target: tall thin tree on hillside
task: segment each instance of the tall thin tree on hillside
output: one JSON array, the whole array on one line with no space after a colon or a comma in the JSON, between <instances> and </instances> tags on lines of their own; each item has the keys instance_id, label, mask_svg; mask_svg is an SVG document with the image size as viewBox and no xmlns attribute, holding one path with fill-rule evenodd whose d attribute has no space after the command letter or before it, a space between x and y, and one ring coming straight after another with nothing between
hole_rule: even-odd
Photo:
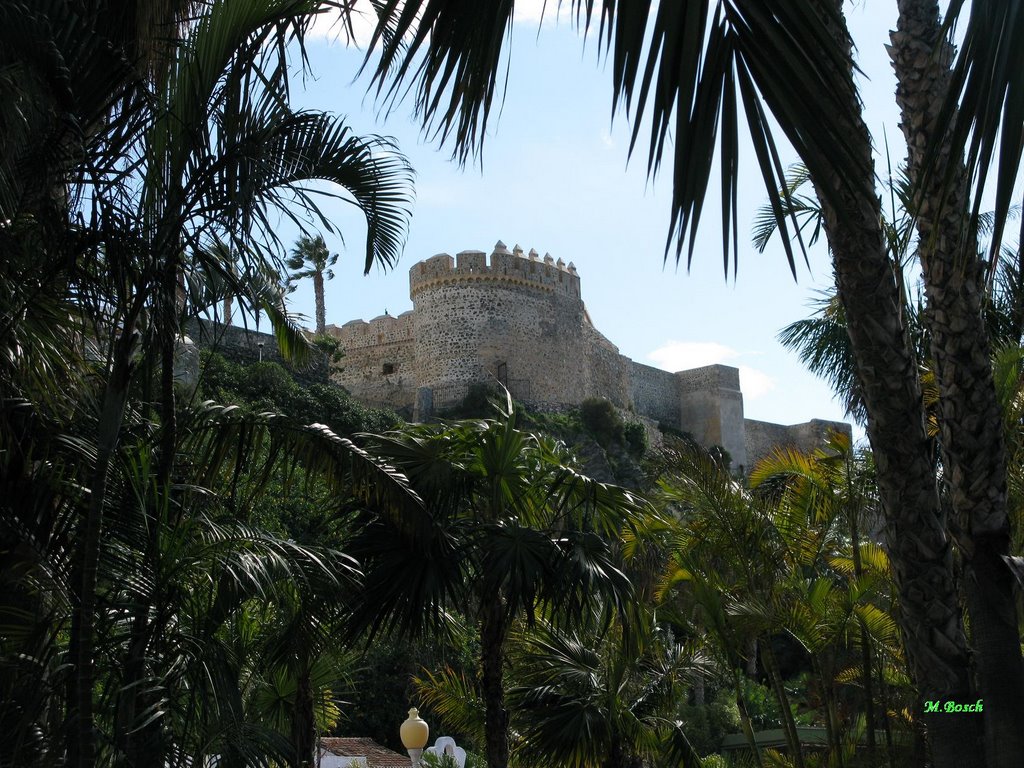
<instances>
[{"instance_id":1,"label":"tall thin tree on hillside","mask_svg":"<svg viewBox=\"0 0 1024 768\"><path fill-rule=\"evenodd\" d=\"M333 268L339 257L337 253L331 255L321 234L314 237L303 235L297 241L286 264L290 272L288 279L289 288L293 286L296 281L312 277L314 290L316 319L316 331L317 335L325 333L326 325L325 302L325 282L334 278Z\"/></svg>"}]
</instances>

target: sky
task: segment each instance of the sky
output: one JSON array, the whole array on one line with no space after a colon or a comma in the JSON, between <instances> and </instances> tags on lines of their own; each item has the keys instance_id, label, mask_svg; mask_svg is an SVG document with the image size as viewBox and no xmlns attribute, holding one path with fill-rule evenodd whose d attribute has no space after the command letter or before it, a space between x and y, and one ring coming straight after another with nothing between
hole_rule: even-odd
<instances>
[{"instance_id":1,"label":"sky","mask_svg":"<svg viewBox=\"0 0 1024 768\"><path fill-rule=\"evenodd\" d=\"M567 20L539 19L543 0L519 1L511 40L508 81L503 102L495 106L480 163L461 168L451 160L451 147L439 147L422 133L408 100L386 114L368 91L368 77L356 78L364 53L341 42L329 23L319 24L308 46L310 73L295 80L294 104L344 115L357 134L391 135L416 170L416 201L404 254L396 269L362 275L365 226L355 209L333 201L323 207L345 239L324 232L329 248L342 254L325 294L328 324L409 310L408 268L433 254L473 249L491 251L498 240L574 262L580 275L582 296L595 326L628 358L671 371L718 363L739 367L746 417L791 425L815 418L847 420L827 384L805 371L795 353L785 350L775 336L785 325L808 316L817 297L832 284L831 269L824 243L811 248L809 265L799 263L796 282L777 242L761 255L750 244L749 233L757 210L767 199L751 149L741 157L739 267L736 276L723 274L721 230L717 209L705 212L691 269L665 257L671 194L669 178L648 179L645 143L628 163L629 125L621 115L611 120L611 73L598 58L594 38L585 41ZM883 46L895 24L895 3L866 0L846 9L858 52L859 78L867 123L876 140L876 173L887 175L886 140L895 166L904 154L891 67ZM305 284L291 296L292 308L313 323L312 285ZM280 236L286 244L299 236L283 221ZM719 199L714 184L707 199Z\"/></svg>"}]
</instances>

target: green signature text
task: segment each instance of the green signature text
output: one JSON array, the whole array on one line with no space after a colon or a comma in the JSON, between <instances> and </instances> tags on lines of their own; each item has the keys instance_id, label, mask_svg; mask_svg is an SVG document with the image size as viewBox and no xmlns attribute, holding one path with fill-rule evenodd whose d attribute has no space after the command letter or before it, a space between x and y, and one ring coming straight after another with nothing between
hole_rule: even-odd
<instances>
[{"instance_id":1,"label":"green signature text","mask_svg":"<svg viewBox=\"0 0 1024 768\"><path fill-rule=\"evenodd\" d=\"M980 699L973 703L960 703L951 701L931 700L924 701L924 714L939 713L979 713L983 712L983 700Z\"/></svg>"}]
</instances>

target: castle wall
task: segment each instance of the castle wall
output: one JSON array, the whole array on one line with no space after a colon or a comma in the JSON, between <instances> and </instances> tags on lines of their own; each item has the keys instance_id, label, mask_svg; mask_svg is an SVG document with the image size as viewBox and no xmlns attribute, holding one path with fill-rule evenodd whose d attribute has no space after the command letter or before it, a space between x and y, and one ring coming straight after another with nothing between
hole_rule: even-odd
<instances>
[{"instance_id":1,"label":"castle wall","mask_svg":"<svg viewBox=\"0 0 1024 768\"><path fill-rule=\"evenodd\" d=\"M747 419L745 421L746 447L750 468L779 448L790 449L806 452L816 449L822 445L831 431L838 431L850 436L851 430L850 425L838 422L815 419L805 423L787 426Z\"/></svg>"},{"instance_id":2,"label":"castle wall","mask_svg":"<svg viewBox=\"0 0 1024 768\"><path fill-rule=\"evenodd\" d=\"M675 374L624 358L628 363L629 369L630 393L636 412L647 416L656 421L678 428L681 422L679 380Z\"/></svg>"},{"instance_id":3,"label":"castle wall","mask_svg":"<svg viewBox=\"0 0 1024 768\"><path fill-rule=\"evenodd\" d=\"M755 420L745 419L745 427L747 454L751 462L751 469L761 460L766 457L774 450L778 448L796 448L788 426Z\"/></svg>"},{"instance_id":4,"label":"castle wall","mask_svg":"<svg viewBox=\"0 0 1024 768\"><path fill-rule=\"evenodd\" d=\"M742 395L740 388L738 368L721 365L711 365L676 373L679 382L680 400L681 428L690 433L703 445L718 445L723 447L731 454L733 468L741 471L747 467L747 458Z\"/></svg>"},{"instance_id":5,"label":"castle wall","mask_svg":"<svg viewBox=\"0 0 1024 768\"><path fill-rule=\"evenodd\" d=\"M386 405L394 409L411 411L414 403L416 382L415 363L415 348L413 332L413 313L409 311L398 316L382 315L370 321L354 320L341 327L328 326L328 332L341 342L346 354L340 362L341 371L334 374L333 379L360 400L373 405Z\"/></svg>"},{"instance_id":6,"label":"castle wall","mask_svg":"<svg viewBox=\"0 0 1024 768\"><path fill-rule=\"evenodd\" d=\"M730 452L735 469L744 471L776 445L810 448L818 446L829 428L849 426L817 420L789 427L744 419L738 369L718 364L672 374L628 359L590 323L581 298L580 279L573 264L516 248L511 251L499 241L490 255L482 251L462 251L454 258L444 252L412 266L410 273L410 293L415 308L395 318L386 315L367 322L359 320L328 329L344 346L343 372L333 377L359 399L424 416L460 402L472 383L501 382L517 399L554 411L581 403L586 397L605 397L619 408L688 432L704 445L720 445Z\"/></svg>"},{"instance_id":7,"label":"castle wall","mask_svg":"<svg viewBox=\"0 0 1024 768\"><path fill-rule=\"evenodd\" d=\"M633 408L633 403L630 388L628 359L620 354L618 348L609 341L588 322L584 321L581 328L581 336L584 347L585 368L581 370L576 387L563 393L562 400L577 404L590 397L604 397L620 408Z\"/></svg>"}]
</instances>

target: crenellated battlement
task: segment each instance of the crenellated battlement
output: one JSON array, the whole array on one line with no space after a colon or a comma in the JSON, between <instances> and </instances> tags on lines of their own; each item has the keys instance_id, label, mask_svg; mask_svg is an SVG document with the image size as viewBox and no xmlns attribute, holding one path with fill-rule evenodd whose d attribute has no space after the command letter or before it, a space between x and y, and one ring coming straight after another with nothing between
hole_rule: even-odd
<instances>
[{"instance_id":1,"label":"crenellated battlement","mask_svg":"<svg viewBox=\"0 0 1024 768\"><path fill-rule=\"evenodd\" d=\"M526 254L517 244L511 251L499 240L489 257L484 251L474 250L460 251L455 258L446 253L438 254L413 266L410 271L410 295L414 298L421 291L429 287L459 283L498 283L565 295L577 299L581 298L580 278L573 263L566 264L562 259L555 260L549 253L541 257L533 248Z\"/></svg>"},{"instance_id":2,"label":"crenellated battlement","mask_svg":"<svg viewBox=\"0 0 1024 768\"><path fill-rule=\"evenodd\" d=\"M350 321L339 327L335 325L328 325L326 329L329 334L341 341L346 349L353 349L405 342L411 342L413 338L413 311L409 310L396 317L386 313L367 321L359 319Z\"/></svg>"}]
</instances>

